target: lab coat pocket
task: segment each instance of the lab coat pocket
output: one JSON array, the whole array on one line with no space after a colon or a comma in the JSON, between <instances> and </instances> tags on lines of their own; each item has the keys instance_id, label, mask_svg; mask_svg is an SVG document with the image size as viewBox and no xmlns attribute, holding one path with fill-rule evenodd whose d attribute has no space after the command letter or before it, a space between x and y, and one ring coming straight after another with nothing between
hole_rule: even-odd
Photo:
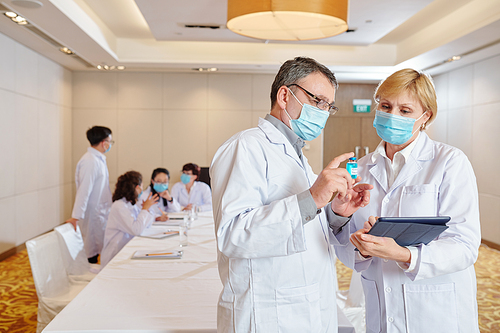
<instances>
[{"instance_id":1,"label":"lab coat pocket","mask_svg":"<svg viewBox=\"0 0 500 333\"><path fill-rule=\"evenodd\" d=\"M362 276L361 275L361 280L365 294L366 310L366 325L367 333L377 333L381 332L380 323L380 302L376 284L375 281L369 280Z\"/></svg>"},{"instance_id":2,"label":"lab coat pocket","mask_svg":"<svg viewBox=\"0 0 500 333\"><path fill-rule=\"evenodd\" d=\"M407 329L407 333L431 332L436 333L460 332L458 325L455 283L448 283L446 284L429 285L421 284L407 284L403 285L404 295L404 301Z\"/></svg>"},{"instance_id":3,"label":"lab coat pocket","mask_svg":"<svg viewBox=\"0 0 500 333\"><path fill-rule=\"evenodd\" d=\"M320 304L319 283L307 286L294 288L284 288L276 290L276 296L278 320L278 325L280 328L280 332L321 332L321 313Z\"/></svg>"},{"instance_id":4,"label":"lab coat pocket","mask_svg":"<svg viewBox=\"0 0 500 333\"><path fill-rule=\"evenodd\" d=\"M404 186L400 200L400 216L404 217L421 216L437 216L437 201L439 192L436 184L424 184L420 185Z\"/></svg>"}]
</instances>

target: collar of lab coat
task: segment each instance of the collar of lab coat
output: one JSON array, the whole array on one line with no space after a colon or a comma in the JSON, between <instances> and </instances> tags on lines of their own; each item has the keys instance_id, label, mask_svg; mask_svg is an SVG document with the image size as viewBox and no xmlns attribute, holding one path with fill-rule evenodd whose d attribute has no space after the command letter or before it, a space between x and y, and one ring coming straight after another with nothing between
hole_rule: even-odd
<instances>
[{"instance_id":1,"label":"collar of lab coat","mask_svg":"<svg viewBox=\"0 0 500 333\"><path fill-rule=\"evenodd\" d=\"M425 132L421 132L419 139L412 151L409 157L392 186L388 188L386 171L384 158L382 155L378 154L373 163L368 163L367 167L370 173L376 180L386 193L395 189L405 182L409 178L413 176L424 168L422 164L426 161L434 159L434 150L430 139Z\"/></svg>"},{"instance_id":2,"label":"collar of lab coat","mask_svg":"<svg viewBox=\"0 0 500 333\"><path fill-rule=\"evenodd\" d=\"M92 147L88 147L87 151L92 154L99 158L105 162L106 162L106 156L104 154Z\"/></svg>"},{"instance_id":3,"label":"collar of lab coat","mask_svg":"<svg viewBox=\"0 0 500 333\"><path fill-rule=\"evenodd\" d=\"M277 145L281 145L283 149L284 153L293 159L298 163L301 168L303 168L302 162L291 144L287 138L271 123L263 118L259 118L258 127L263 131L270 143Z\"/></svg>"}]
</instances>

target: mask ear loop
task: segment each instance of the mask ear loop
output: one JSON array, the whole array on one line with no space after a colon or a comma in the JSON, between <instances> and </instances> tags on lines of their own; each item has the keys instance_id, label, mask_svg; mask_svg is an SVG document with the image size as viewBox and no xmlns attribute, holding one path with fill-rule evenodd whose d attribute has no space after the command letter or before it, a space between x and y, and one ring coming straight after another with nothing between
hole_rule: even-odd
<instances>
[{"instance_id":1,"label":"mask ear loop","mask_svg":"<svg viewBox=\"0 0 500 333\"><path fill-rule=\"evenodd\" d=\"M291 89L287 87L287 88L293 96L302 107L303 105L294 94L292 90L291 92ZM286 109L283 109L288 117L290 121L293 120L289 114Z\"/></svg>"},{"instance_id":2,"label":"mask ear loop","mask_svg":"<svg viewBox=\"0 0 500 333\"><path fill-rule=\"evenodd\" d=\"M417 131L421 130L424 130L425 128L425 123L423 123L418 129L413 132L412 133L412 137ZM417 118L415 122L421 119L428 111L426 111L418 118Z\"/></svg>"}]
</instances>

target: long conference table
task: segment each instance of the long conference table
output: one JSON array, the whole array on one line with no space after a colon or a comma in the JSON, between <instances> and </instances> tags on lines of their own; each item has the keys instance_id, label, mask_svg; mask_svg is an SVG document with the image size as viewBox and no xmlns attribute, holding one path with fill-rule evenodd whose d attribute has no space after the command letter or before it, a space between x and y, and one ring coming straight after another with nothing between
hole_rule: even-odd
<instances>
[{"instance_id":1,"label":"long conference table","mask_svg":"<svg viewBox=\"0 0 500 333\"><path fill-rule=\"evenodd\" d=\"M217 303L222 287L218 274L215 236L212 213L200 213L197 220L194 220L188 234L188 246L182 248L183 254L182 259L132 259L133 254L138 250L159 251L179 250L179 235L158 239L142 237L134 237L108 264L54 319L42 332L139 332L154 333L217 332ZM355 333L354 328L339 308L338 311L339 333ZM151 229L158 232L178 227L153 225Z\"/></svg>"}]
</instances>

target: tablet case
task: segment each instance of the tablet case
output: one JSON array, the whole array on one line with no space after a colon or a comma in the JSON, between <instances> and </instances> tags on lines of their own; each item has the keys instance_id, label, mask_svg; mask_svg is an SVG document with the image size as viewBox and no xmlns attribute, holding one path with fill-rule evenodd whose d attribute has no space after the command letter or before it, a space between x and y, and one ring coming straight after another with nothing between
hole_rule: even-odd
<instances>
[{"instance_id":1,"label":"tablet case","mask_svg":"<svg viewBox=\"0 0 500 333\"><path fill-rule=\"evenodd\" d=\"M450 217L406 217L404 218L379 218L369 232L369 234L382 237L390 237L394 239L399 246L409 246L421 244L427 244L433 240L447 228L446 224L450 219Z\"/></svg>"}]
</instances>

